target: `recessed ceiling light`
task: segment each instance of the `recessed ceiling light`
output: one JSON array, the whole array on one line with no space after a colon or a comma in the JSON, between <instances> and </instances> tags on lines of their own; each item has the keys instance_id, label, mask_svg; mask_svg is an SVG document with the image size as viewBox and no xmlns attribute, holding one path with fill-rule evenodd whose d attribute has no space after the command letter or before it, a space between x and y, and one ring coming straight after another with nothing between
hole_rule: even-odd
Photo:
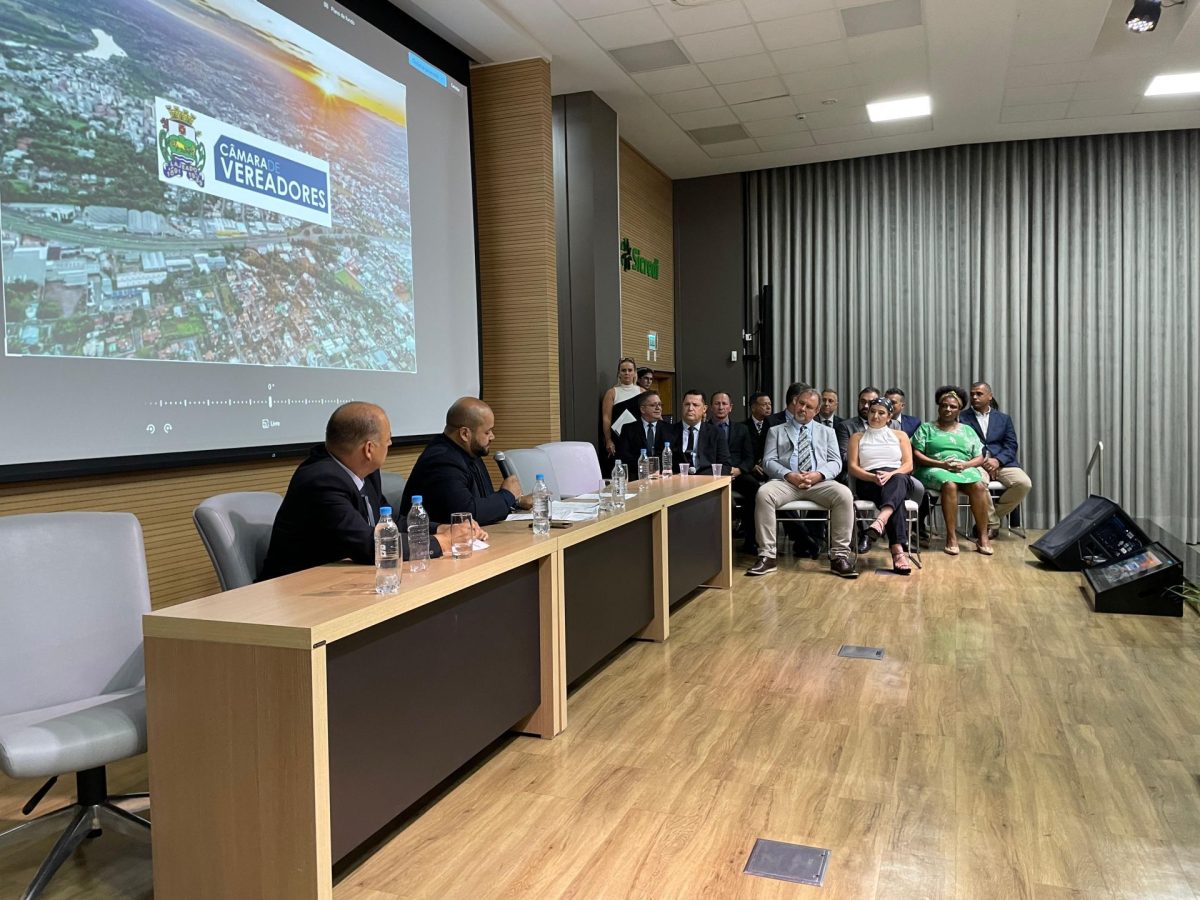
<instances>
[{"instance_id":1,"label":"recessed ceiling light","mask_svg":"<svg viewBox=\"0 0 1200 900\"><path fill-rule=\"evenodd\" d=\"M1191 72L1156 76L1145 91L1145 96L1173 95L1178 94L1200 93L1200 72Z\"/></svg>"},{"instance_id":2,"label":"recessed ceiling light","mask_svg":"<svg viewBox=\"0 0 1200 900\"><path fill-rule=\"evenodd\" d=\"M931 98L927 95L922 96L876 102L866 104L870 122L880 122L931 115Z\"/></svg>"}]
</instances>

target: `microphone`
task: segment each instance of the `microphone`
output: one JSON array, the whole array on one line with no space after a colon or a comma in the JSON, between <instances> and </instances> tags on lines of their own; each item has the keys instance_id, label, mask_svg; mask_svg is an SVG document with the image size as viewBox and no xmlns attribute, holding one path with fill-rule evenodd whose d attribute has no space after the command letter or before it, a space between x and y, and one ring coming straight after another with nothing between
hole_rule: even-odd
<instances>
[{"instance_id":1,"label":"microphone","mask_svg":"<svg viewBox=\"0 0 1200 900\"><path fill-rule=\"evenodd\" d=\"M497 451L494 455L495 461L503 478L509 478L516 474L512 467L509 463L503 451Z\"/></svg>"}]
</instances>

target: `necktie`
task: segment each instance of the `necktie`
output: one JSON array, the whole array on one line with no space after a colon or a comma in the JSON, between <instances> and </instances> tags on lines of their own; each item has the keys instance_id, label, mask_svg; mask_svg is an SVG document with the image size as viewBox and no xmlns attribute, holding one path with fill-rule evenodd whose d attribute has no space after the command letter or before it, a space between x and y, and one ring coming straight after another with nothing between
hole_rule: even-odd
<instances>
[{"instance_id":1,"label":"necktie","mask_svg":"<svg viewBox=\"0 0 1200 900\"><path fill-rule=\"evenodd\" d=\"M360 496L366 519L369 525L374 526L375 522L374 516L369 499L365 494L360 494Z\"/></svg>"},{"instance_id":2,"label":"necktie","mask_svg":"<svg viewBox=\"0 0 1200 900\"><path fill-rule=\"evenodd\" d=\"M810 440L807 427L802 425L799 430L798 449L798 472L808 472L812 470L812 454Z\"/></svg>"},{"instance_id":3,"label":"necktie","mask_svg":"<svg viewBox=\"0 0 1200 900\"><path fill-rule=\"evenodd\" d=\"M694 426L689 426L687 444L684 451L690 453L694 451L695 431Z\"/></svg>"},{"instance_id":4,"label":"necktie","mask_svg":"<svg viewBox=\"0 0 1200 900\"><path fill-rule=\"evenodd\" d=\"M654 450L655 444L654 424L650 423L647 427L647 448L652 451Z\"/></svg>"}]
</instances>

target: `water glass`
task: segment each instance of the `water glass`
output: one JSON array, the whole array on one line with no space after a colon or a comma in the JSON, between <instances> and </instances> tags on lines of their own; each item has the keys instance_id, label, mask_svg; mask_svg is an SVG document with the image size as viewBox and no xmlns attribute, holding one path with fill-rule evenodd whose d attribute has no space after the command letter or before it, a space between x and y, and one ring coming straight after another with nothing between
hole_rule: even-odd
<instances>
[{"instance_id":1,"label":"water glass","mask_svg":"<svg viewBox=\"0 0 1200 900\"><path fill-rule=\"evenodd\" d=\"M660 473L661 461L656 457L649 457L649 472L648 479L652 481L660 479Z\"/></svg>"},{"instance_id":2,"label":"water glass","mask_svg":"<svg viewBox=\"0 0 1200 900\"><path fill-rule=\"evenodd\" d=\"M614 487L613 480L609 479L601 479L598 491L598 509L601 514L612 512L614 508Z\"/></svg>"},{"instance_id":3,"label":"water glass","mask_svg":"<svg viewBox=\"0 0 1200 900\"><path fill-rule=\"evenodd\" d=\"M451 553L454 559L468 558L473 554L474 532L472 515L468 512L457 512L451 514Z\"/></svg>"},{"instance_id":4,"label":"water glass","mask_svg":"<svg viewBox=\"0 0 1200 900\"><path fill-rule=\"evenodd\" d=\"M678 464L678 469L679 475L684 476L688 476L691 472L691 467L689 463L685 461Z\"/></svg>"},{"instance_id":5,"label":"water glass","mask_svg":"<svg viewBox=\"0 0 1200 900\"><path fill-rule=\"evenodd\" d=\"M715 477L720 477L723 473L724 468L723 464L713 463L711 469L712 467L712 475Z\"/></svg>"}]
</instances>

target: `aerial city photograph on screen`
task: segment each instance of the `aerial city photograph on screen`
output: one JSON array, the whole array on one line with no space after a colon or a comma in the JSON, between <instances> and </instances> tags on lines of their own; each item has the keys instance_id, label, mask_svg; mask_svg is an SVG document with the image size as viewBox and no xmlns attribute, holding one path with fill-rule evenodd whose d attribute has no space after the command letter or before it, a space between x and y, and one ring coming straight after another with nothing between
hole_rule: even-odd
<instances>
[{"instance_id":1,"label":"aerial city photograph on screen","mask_svg":"<svg viewBox=\"0 0 1200 900\"><path fill-rule=\"evenodd\" d=\"M416 372L406 100L405 87L258 3L229 0L0 0L0 240L2 244L4 343L8 355L247 364Z\"/></svg>"}]
</instances>

